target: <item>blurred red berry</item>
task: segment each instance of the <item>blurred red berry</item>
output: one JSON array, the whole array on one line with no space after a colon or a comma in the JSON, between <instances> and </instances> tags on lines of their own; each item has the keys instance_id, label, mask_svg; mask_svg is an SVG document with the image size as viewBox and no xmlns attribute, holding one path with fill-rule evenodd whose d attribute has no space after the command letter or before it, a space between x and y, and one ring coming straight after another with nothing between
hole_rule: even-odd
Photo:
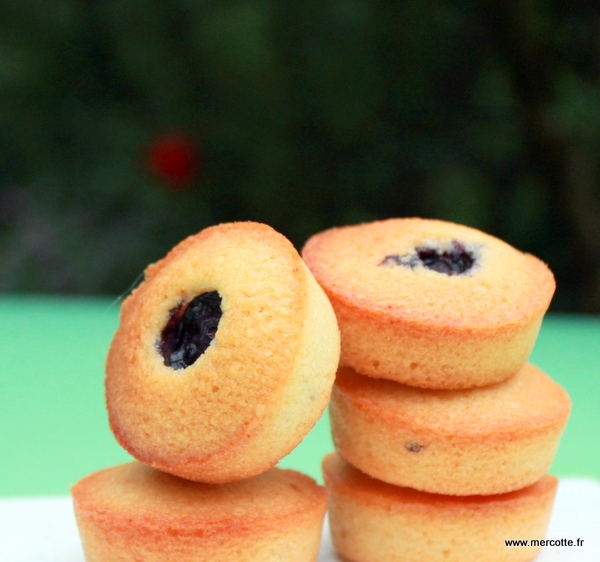
<instances>
[{"instance_id":1,"label":"blurred red berry","mask_svg":"<svg viewBox=\"0 0 600 562\"><path fill-rule=\"evenodd\" d=\"M155 139L151 144L148 151L148 164L149 170L152 174L172 187L179 189L184 189L190 186L196 177L198 171L199 157L198 150L192 141L186 136L182 134L169 134Z\"/></svg>"}]
</instances>

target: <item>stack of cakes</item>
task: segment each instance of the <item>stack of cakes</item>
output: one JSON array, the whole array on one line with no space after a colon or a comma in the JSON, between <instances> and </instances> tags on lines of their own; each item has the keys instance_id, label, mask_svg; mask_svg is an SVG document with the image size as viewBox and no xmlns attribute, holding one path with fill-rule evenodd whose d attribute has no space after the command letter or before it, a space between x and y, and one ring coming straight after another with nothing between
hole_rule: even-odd
<instances>
[{"instance_id":1,"label":"stack of cakes","mask_svg":"<svg viewBox=\"0 0 600 562\"><path fill-rule=\"evenodd\" d=\"M564 389L527 361L555 288L554 276L543 262L479 231L447 222L418 219L393 219L367 224L330 229L311 238L303 249L302 256L331 301L342 333L341 365L334 385L330 407L332 435L337 452L326 457L323 464L325 482L330 494L329 519L335 548L352 562L527 561L537 556L537 548L506 548L504 540L544 538L558 480L547 474L570 411L570 401Z\"/></svg>"},{"instance_id":2,"label":"stack of cakes","mask_svg":"<svg viewBox=\"0 0 600 562\"><path fill-rule=\"evenodd\" d=\"M73 486L74 507L87 562L316 562L327 503L327 491L306 475L273 466L302 440L322 413L328 403L340 353L339 331L331 304L290 242L270 227L255 223L232 223L211 227L181 242L163 259L147 268L144 282L123 302L119 327L109 350L106 367L106 399L111 429L120 444L138 460L89 475Z\"/></svg>"}]
</instances>

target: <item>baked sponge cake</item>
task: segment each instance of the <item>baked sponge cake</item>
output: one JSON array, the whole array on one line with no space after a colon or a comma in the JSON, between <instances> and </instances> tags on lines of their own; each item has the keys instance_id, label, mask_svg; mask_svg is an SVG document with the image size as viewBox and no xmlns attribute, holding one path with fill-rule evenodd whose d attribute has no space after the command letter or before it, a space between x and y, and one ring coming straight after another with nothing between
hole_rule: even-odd
<instances>
[{"instance_id":1,"label":"baked sponge cake","mask_svg":"<svg viewBox=\"0 0 600 562\"><path fill-rule=\"evenodd\" d=\"M505 547L505 540L524 538L531 539L544 539L548 526L558 482L554 476L546 475L530 486L507 494L460 497L426 493L407 488L392 486L365 475L334 453L324 458L323 467L325 481L329 494L329 523L333 545L350 562L456 562L475 561L498 562L528 562L538 555L542 547Z\"/></svg>"},{"instance_id":2,"label":"baked sponge cake","mask_svg":"<svg viewBox=\"0 0 600 562\"><path fill-rule=\"evenodd\" d=\"M525 487L539 480L549 470L570 413L571 402L566 391L537 367L528 362L519 372L508 380L485 387L459 390L423 389L358 375L348 367L339 368L329 410L333 440L337 451L349 462L372 477L397 485L434 493L454 495L499 494Z\"/></svg>"},{"instance_id":3,"label":"baked sponge cake","mask_svg":"<svg viewBox=\"0 0 600 562\"><path fill-rule=\"evenodd\" d=\"M97 472L82 479L72 489L75 514L87 562L307 562L316 562L327 503L327 492L309 477L294 471L275 468L248 480L219 485L192 482L156 470L136 461Z\"/></svg>"},{"instance_id":4,"label":"baked sponge cake","mask_svg":"<svg viewBox=\"0 0 600 562\"><path fill-rule=\"evenodd\" d=\"M327 294L335 310L342 335L341 362L368 376L391 379L410 385L428 388L467 388L499 382L514 374L527 360L538 334L541 322L555 290L555 280L549 268L536 257L521 252L499 239L472 228L443 221L414 218L401 218L330 229L310 237L302 251L303 258Z\"/></svg>"},{"instance_id":5,"label":"baked sponge cake","mask_svg":"<svg viewBox=\"0 0 600 562\"><path fill-rule=\"evenodd\" d=\"M269 469L294 448L310 430L327 406L340 354L339 332L332 306L290 241L267 225L247 222L216 225L184 240L159 261L147 268L144 281L123 301L119 325L106 360L105 394L110 426L118 442L135 458L153 467L190 480L219 483L248 478Z\"/></svg>"}]
</instances>

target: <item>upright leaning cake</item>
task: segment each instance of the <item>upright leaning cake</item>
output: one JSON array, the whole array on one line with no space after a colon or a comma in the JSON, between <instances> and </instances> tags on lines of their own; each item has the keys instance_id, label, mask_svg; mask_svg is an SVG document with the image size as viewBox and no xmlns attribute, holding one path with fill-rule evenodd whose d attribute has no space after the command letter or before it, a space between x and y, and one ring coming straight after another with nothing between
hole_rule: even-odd
<instances>
[{"instance_id":1,"label":"upright leaning cake","mask_svg":"<svg viewBox=\"0 0 600 562\"><path fill-rule=\"evenodd\" d=\"M290 241L267 225L252 223L233 223L214 226L184 240L158 262L147 267L145 280L123 302L120 323L110 348L106 364L106 399L110 425L119 443L141 462L182 477L198 481L220 483L250 477L271 468L303 439L327 406L339 358L339 332L331 305Z\"/></svg>"},{"instance_id":2,"label":"upright leaning cake","mask_svg":"<svg viewBox=\"0 0 600 562\"><path fill-rule=\"evenodd\" d=\"M323 460L324 477L330 493L329 515L334 547L352 562L489 561L526 562L538 554L534 548L505 548L503 540L523 536L542 539L549 519L557 481L547 473L570 411L570 401L563 388L527 361L555 288L554 276L543 262L475 229L442 221L415 219L395 219L327 230L310 238L301 255L332 302L342 334L341 364L334 386L330 410L333 439L338 453Z\"/></svg>"}]
</instances>

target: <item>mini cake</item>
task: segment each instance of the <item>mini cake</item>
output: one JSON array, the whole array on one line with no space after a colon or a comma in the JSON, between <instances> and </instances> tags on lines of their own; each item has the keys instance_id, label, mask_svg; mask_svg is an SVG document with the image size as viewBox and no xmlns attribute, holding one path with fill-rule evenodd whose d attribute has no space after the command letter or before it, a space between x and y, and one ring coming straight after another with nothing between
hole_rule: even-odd
<instances>
[{"instance_id":1,"label":"mini cake","mask_svg":"<svg viewBox=\"0 0 600 562\"><path fill-rule=\"evenodd\" d=\"M334 387L330 406L331 430L336 450L349 462L372 477L397 485L434 493L455 495L494 494L509 492L532 484L543 476L551 465L570 412L571 402L565 390L535 366L527 363L517 374L507 380L487 387L459 390L422 389L357 375L351 368L340 368Z\"/></svg>"},{"instance_id":2,"label":"mini cake","mask_svg":"<svg viewBox=\"0 0 600 562\"><path fill-rule=\"evenodd\" d=\"M118 442L137 459L153 467L190 480L219 483L248 478L269 469L294 448L310 430L327 406L339 358L339 331L331 305L289 240L266 225L248 222L223 224L211 227L181 242L163 259L147 268L145 279L122 304L120 323L107 356L105 386L109 423Z\"/></svg>"},{"instance_id":3,"label":"mini cake","mask_svg":"<svg viewBox=\"0 0 600 562\"><path fill-rule=\"evenodd\" d=\"M546 475L532 485L520 490L501 495L460 497L432 494L390 485L369 477L347 463L338 454L330 454L324 460L323 467L325 482L329 492L329 522L333 545L339 553L352 562L457 562L474 561L497 562L526 562L532 560L542 547L505 547L505 540L522 539L544 539L548 524L558 483L555 477Z\"/></svg>"},{"instance_id":4,"label":"mini cake","mask_svg":"<svg viewBox=\"0 0 600 562\"><path fill-rule=\"evenodd\" d=\"M327 504L327 492L309 477L294 471L275 468L248 480L219 485L193 482L164 473L136 461L97 472L84 478L72 488L75 514L87 562L281 562L316 562L323 522Z\"/></svg>"},{"instance_id":5,"label":"mini cake","mask_svg":"<svg viewBox=\"0 0 600 562\"><path fill-rule=\"evenodd\" d=\"M341 363L371 377L392 379L409 385L430 388L467 388L499 382L514 374L527 360L538 334L541 322L555 290L554 277L546 265L537 258L519 251L499 239L468 227L441 221L412 218L387 220L326 230L309 239L302 252L303 258L327 294L335 310L342 335Z\"/></svg>"}]
</instances>

